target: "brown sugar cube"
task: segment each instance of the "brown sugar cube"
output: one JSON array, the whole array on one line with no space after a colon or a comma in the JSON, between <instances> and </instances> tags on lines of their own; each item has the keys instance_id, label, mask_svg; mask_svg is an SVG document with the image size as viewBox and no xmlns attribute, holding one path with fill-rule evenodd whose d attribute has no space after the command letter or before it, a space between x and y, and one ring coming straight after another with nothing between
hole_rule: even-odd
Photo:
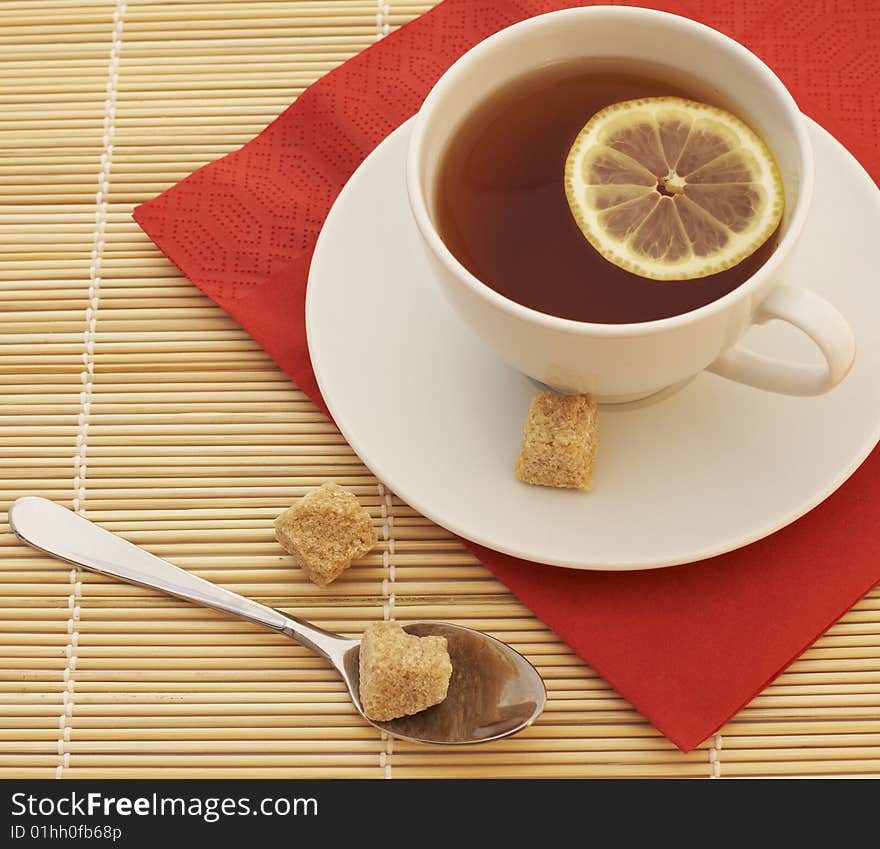
<instances>
[{"instance_id":1,"label":"brown sugar cube","mask_svg":"<svg viewBox=\"0 0 880 849\"><path fill-rule=\"evenodd\" d=\"M380 622L369 625L363 635L359 656L360 694L364 712L369 719L382 722L417 713L441 702L446 698L452 667L445 637L433 636L420 637L408 634L396 622Z\"/></svg>"},{"instance_id":2,"label":"brown sugar cube","mask_svg":"<svg viewBox=\"0 0 880 849\"><path fill-rule=\"evenodd\" d=\"M598 441L597 430L598 418L597 407L590 395L562 395L551 392L542 392L531 401L525 428L522 448L515 467L516 477L524 483L554 487L587 490L592 488L593 467Z\"/></svg>"},{"instance_id":3,"label":"brown sugar cube","mask_svg":"<svg viewBox=\"0 0 880 849\"><path fill-rule=\"evenodd\" d=\"M292 555L295 561L305 572L308 578L318 586L327 586L351 565L352 561L367 554L378 541L368 511L360 505L355 496L331 482L325 482L322 486L308 493L275 520L275 536L282 547Z\"/></svg>"}]
</instances>

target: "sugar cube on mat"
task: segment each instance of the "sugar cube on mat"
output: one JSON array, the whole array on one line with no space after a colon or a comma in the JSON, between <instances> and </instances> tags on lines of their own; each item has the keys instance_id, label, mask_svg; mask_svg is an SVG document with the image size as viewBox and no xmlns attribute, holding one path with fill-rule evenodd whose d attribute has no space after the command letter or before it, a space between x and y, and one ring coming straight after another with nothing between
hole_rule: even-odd
<instances>
[{"instance_id":1,"label":"sugar cube on mat","mask_svg":"<svg viewBox=\"0 0 880 849\"><path fill-rule=\"evenodd\" d=\"M367 510L361 506L355 496L334 483L326 481L322 486L308 493L274 521L276 539L315 584L322 587L331 584L355 559L365 556L377 543L377 536Z\"/></svg>"}]
</instances>

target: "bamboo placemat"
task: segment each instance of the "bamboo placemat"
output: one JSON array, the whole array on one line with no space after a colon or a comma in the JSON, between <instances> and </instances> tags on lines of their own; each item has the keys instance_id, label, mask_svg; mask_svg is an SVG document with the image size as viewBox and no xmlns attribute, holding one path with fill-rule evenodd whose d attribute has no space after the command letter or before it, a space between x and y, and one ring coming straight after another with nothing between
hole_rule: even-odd
<instances>
[{"instance_id":1,"label":"bamboo placemat","mask_svg":"<svg viewBox=\"0 0 880 849\"><path fill-rule=\"evenodd\" d=\"M363 0L224 2L7 1L0 4L0 351L0 469L3 510L17 495L40 494L84 510L90 518L202 576L348 634L381 617L446 619L486 630L523 651L538 665L552 697L538 725L514 739L468 750L431 750L384 740L357 716L335 674L314 655L267 631L136 588L70 569L17 543L5 523L0 530L0 777L383 777L880 775L880 591L875 590L714 738L689 755L678 752L507 592L450 536L384 490L329 423L240 329L175 270L131 220L131 209L200 166L246 142L316 78L433 4ZM273 541L271 520L296 497L328 477L352 489L370 509L384 541L380 549L326 591L308 585Z\"/></svg>"}]
</instances>

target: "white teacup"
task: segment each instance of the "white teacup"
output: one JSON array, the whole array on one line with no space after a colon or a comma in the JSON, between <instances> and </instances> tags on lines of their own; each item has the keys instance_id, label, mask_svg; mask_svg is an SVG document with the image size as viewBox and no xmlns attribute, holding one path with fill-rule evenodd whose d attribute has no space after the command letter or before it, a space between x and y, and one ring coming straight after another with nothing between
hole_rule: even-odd
<instances>
[{"instance_id":1,"label":"white teacup","mask_svg":"<svg viewBox=\"0 0 880 849\"><path fill-rule=\"evenodd\" d=\"M741 383L789 395L816 395L830 390L846 376L855 357L855 340L846 320L826 300L804 289L784 285L786 263L800 235L810 205L813 186L813 157L805 122L793 98L769 68L742 45L708 27L672 14L627 7L586 7L544 14L507 28L477 45L450 67L432 89L417 116L408 154L407 179L410 203L435 274L454 309L506 362L533 378L564 391L590 392L606 403L645 397L707 369ZM762 135L776 155L784 180L786 207L777 248L761 268L731 293L696 310L660 320L630 324L605 324L581 322L541 313L502 296L470 273L452 254L438 233L433 212L437 169L451 136L476 106L506 82L544 64L589 57L625 58L675 67L714 88ZM813 340L826 359L823 367L765 358L736 343L751 325L778 318L797 326Z\"/></svg>"}]
</instances>

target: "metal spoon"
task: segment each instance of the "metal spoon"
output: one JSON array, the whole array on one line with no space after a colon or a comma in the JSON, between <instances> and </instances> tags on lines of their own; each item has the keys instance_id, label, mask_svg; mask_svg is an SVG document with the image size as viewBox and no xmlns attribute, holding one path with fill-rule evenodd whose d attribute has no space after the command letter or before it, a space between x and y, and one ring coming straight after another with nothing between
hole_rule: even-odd
<instances>
[{"instance_id":1,"label":"metal spoon","mask_svg":"<svg viewBox=\"0 0 880 849\"><path fill-rule=\"evenodd\" d=\"M438 744L462 744L484 742L506 737L530 725L545 707L546 690L535 668L517 652L486 634L460 626L428 621L403 625L406 632L420 636L439 635L447 638L453 673L446 698L442 703L412 716L386 722L374 722L365 717L359 691L359 641L342 637L222 588L164 561L63 507L40 497L23 497L14 502L7 515L13 531L21 540L51 555L99 573L153 589L242 618L284 634L326 658L342 675L356 708L367 721L395 737L409 741Z\"/></svg>"}]
</instances>

